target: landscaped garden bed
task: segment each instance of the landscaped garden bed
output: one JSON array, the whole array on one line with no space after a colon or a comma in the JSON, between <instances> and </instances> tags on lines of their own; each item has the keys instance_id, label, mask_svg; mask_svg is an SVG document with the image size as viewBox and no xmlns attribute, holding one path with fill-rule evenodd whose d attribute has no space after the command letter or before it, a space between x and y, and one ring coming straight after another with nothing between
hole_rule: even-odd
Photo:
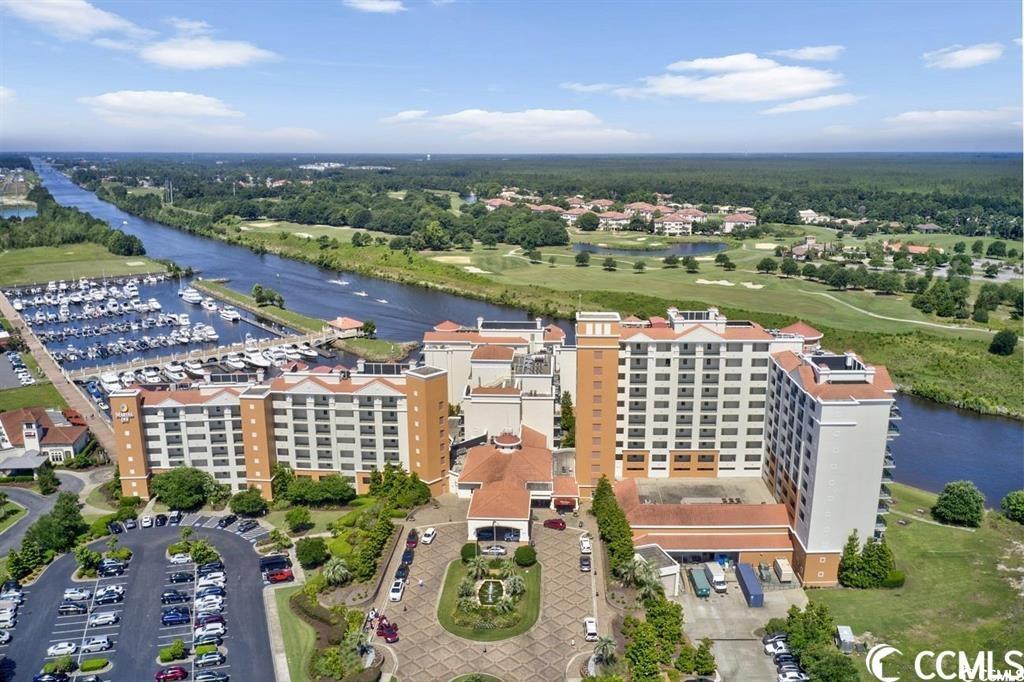
<instances>
[{"instance_id":1,"label":"landscaped garden bed","mask_svg":"<svg viewBox=\"0 0 1024 682\"><path fill-rule=\"evenodd\" d=\"M458 636L479 641L493 641L510 638L525 632L535 624L540 611L541 565L535 564L527 568L519 568L510 559L487 559L481 556L472 556L465 560L456 560L449 565L438 609L438 619L443 627Z\"/></svg>"}]
</instances>

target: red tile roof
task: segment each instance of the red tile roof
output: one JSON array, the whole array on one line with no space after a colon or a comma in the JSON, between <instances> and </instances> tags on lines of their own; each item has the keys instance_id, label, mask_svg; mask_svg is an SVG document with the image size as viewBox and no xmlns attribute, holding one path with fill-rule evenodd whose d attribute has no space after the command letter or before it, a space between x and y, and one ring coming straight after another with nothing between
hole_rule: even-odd
<instances>
[{"instance_id":1,"label":"red tile roof","mask_svg":"<svg viewBox=\"0 0 1024 682\"><path fill-rule=\"evenodd\" d=\"M487 344L478 346L471 354L471 360L490 360L511 361L514 356L514 350L506 346Z\"/></svg>"},{"instance_id":2,"label":"red tile roof","mask_svg":"<svg viewBox=\"0 0 1024 682\"><path fill-rule=\"evenodd\" d=\"M424 333L424 342L463 342L471 344L525 345L529 343L522 337L511 336L507 337L485 336L474 330L467 331L428 331Z\"/></svg>"},{"instance_id":3,"label":"red tile roof","mask_svg":"<svg viewBox=\"0 0 1024 682\"><path fill-rule=\"evenodd\" d=\"M740 213L732 214L724 216L723 221L726 222L756 222L756 218L752 215Z\"/></svg>"},{"instance_id":4,"label":"red tile roof","mask_svg":"<svg viewBox=\"0 0 1024 682\"><path fill-rule=\"evenodd\" d=\"M543 340L546 342L555 342L564 340L566 336L565 331L553 324L545 327L544 329Z\"/></svg>"},{"instance_id":5,"label":"red tile roof","mask_svg":"<svg viewBox=\"0 0 1024 682\"><path fill-rule=\"evenodd\" d=\"M445 332L458 331L462 329L461 325L450 320L446 320L438 324L433 327L434 331Z\"/></svg>"},{"instance_id":6,"label":"red tile roof","mask_svg":"<svg viewBox=\"0 0 1024 682\"><path fill-rule=\"evenodd\" d=\"M474 491L467 518L528 519L530 512L530 495L525 485L530 482L552 482L552 459L550 450L529 444L534 438L524 430L522 447L509 453L500 451L493 443L470 449L459 479L459 483L478 483L482 486Z\"/></svg>"},{"instance_id":7,"label":"red tile roof","mask_svg":"<svg viewBox=\"0 0 1024 682\"><path fill-rule=\"evenodd\" d=\"M331 321L328 324L333 327L343 331L347 331L362 328L363 322L354 318L341 316Z\"/></svg>"},{"instance_id":8,"label":"red tile roof","mask_svg":"<svg viewBox=\"0 0 1024 682\"><path fill-rule=\"evenodd\" d=\"M55 426L51 418L43 407L30 407L5 412L0 415L0 420L9 440L14 447L24 447L22 428L23 423L28 422L38 423L44 431L41 441L41 445L64 446L70 446L79 440L88 430L82 426Z\"/></svg>"},{"instance_id":9,"label":"red tile roof","mask_svg":"<svg viewBox=\"0 0 1024 682\"><path fill-rule=\"evenodd\" d=\"M703 533L690 535L658 534L644 534L634 537L634 546L654 544L667 551L728 551L763 550L792 551L792 543L787 534L777 533L749 533L727 534L718 532L713 534Z\"/></svg>"},{"instance_id":10,"label":"red tile roof","mask_svg":"<svg viewBox=\"0 0 1024 682\"><path fill-rule=\"evenodd\" d=\"M785 333L798 335L803 337L805 341L816 341L823 338L823 334L819 331L802 321L799 321L781 329L778 331Z\"/></svg>"}]
</instances>

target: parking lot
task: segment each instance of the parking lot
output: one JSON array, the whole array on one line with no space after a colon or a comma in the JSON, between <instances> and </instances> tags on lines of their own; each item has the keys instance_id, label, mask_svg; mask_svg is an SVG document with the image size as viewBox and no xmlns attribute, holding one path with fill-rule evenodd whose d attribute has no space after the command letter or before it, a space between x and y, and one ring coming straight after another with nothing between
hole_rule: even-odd
<instances>
[{"instance_id":1,"label":"parking lot","mask_svg":"<svg viewBox=\"0 0 1024 682\"><path fill-rule=\"evenodd\" d=\"M192 620L178 626L161 626L161 592L177 588L189 594L185 606L191 607L197 581L171 583L171 573L196 571L194 564L171 564L166 555L167 546L178 539L179 527L168 526L137 529L117 535L121 546L131 548L135 554L123 575L84 581L72 580L75 564L73 555L61 556L34 585L26 586L10 643L0 646L4 660L0 667L0 680L30 680L52 656L47 656L48 647L65 642L76 644L74 659L109 658L114 666L110 672L101 674L102 679L137 682L154 679L155 672L169 665L182 665L193 679L192 661L161 665L157 662L158 650L179 639L192 646ZM207 668L225 673L235 680L274 679L263 599L263 582L250 540L231 531L208 528L194 516L191 524L197 537L209 539L220 552L225 565L225 593L222 615L228 627L219 650L227 656L224 664ZM88 614L58 615L58 608L68 587L89 590L89 599L78 602L89 606ZM82 646L88 638L106 635L113 646L102 652L82 653ZM96 593L107 588L124 589L124 601L97 605ZM109 613L117 616L116 622L90 626L89 617ZM105 549L105 539L91 545L96 551Z\"/></svg>"},{"instance_id":2,"label":"parking lot","mask_svg":"<svg viewBox=\"0 0 1024 682\"><path fill-rule=\"evenodd\" d=\"M19 387L36 383L36 377L33 376L24 363L19 353L12 351L8 351L0 355L0 390Z\"/></svg>"},{"instance_id":3,"label":"parking lot","mask_svg":"<svg viewBox=\"0 0 1024 682\"><path fill-rule=\"evenodd\" d=\"M784 618L791 605L806 606L807 599L803 589L765 590L764 608L748 608L733 573L728 573L728 589L726 594L712 593L707 600L695 596L685 575L680 579L681 593L674 599L683 605L685 632L694 642L706 636L712 640L719 672L725 680L767 681L778 679L771 657L764 655L760 635L754 635L772 617Z\"/></svg>"}]
</instances>

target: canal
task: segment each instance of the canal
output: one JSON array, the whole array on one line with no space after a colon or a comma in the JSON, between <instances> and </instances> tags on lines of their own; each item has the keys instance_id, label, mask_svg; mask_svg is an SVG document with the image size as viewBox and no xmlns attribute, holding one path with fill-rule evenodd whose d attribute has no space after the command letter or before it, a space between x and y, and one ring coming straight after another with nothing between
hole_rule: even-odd
<instances>
[{"instance_id":1,"label":"canal","mask_svg":"<svg viewBox=\"0 0 1024 682\"><path fill-rule=\"evenodd\" d=\"M325 319L340 315L375 320L380 337L398 340L419 340L424 331L446 318L462 324L473 324L476 318L518 320L527 317L521 309L499 306L416 287L356 275L324 270L309 264L268 254L258 255L248 250L129 215L76 185L50 165L33 158L37 172L57 202L80 209L142 239L150 257L167 258L200 271L205 278L227 278L233 289L247 294L257 282L281 292L289 309ZM895 480L937 492L948 480L973 479L994 508L1006 492L1024 487L1024 423L978 414L908 396L900 396L902 435L891 445L896 459ZM365 290L366 296L354 295Z\"/></svg>"}]
</instances>

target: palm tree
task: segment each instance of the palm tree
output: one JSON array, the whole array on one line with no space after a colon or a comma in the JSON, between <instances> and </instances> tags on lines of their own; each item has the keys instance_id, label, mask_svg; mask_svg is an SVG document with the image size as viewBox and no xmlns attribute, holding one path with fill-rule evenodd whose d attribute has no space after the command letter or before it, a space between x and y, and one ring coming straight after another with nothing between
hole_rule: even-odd
<instances>
[{"instance_id":1,"label":"palm tree","mask_svg":"<svg viewBox=\"0 0 1024 682\"><path fill-rule=\"evenodd\" d=\"M605 636L601 636L597 641L594 648L594 654L598 661L603 664L610 664L616 659L617 643L613 638Z\"/></svg>"},{"instance_id":2,"label":"palm tree","mask_svg":"<svg viewBox=\"0 0 1024 682\"><path fill-rule=\"evenodd\" d=\"M478 555L469 560L467 564L467 572L469 576L475 580L483 579L488 573L488 561L484 556Z\"/></svg>"},{"instance_id":3,"label":"palm tree","mask_svg":"<svg viewBox=\"0 0 1024 682\"><path fill-rule=\"evenodd\" d=\"M471 597L474 592L474 582L467 576L462 579L459 584L457 593L459 597Z\"/></svg>"},{"instance_id":4,"label":"palm tree","mask_svg":"<svg viewBox=\"0 0 1024 682\"><path fill-rule=\"evenodd\" d=\"M456 602L456 610L468 613L473 611L477 605L476 601L470 597L459 597Z\"/></svg>"},{"instance_id":5,"label":"palm tree","mask_svg":"<svg viewBox=\"0 0 1024 682\"><path fill-rule=\"evenodd\" d=\"M502 559L499 565L499 574L502 579L508 579L517 572L516 566L511 559Z\"/></svg>"},{"instance_id":6,"label":"palm tree","mask_svg":"<svg viewBox=\"0 0 1024 682\"><path fill-rule=\"evenodd\" d=\"M653 565L645 560L637 558L637 561L641 564L637 571L636 580L637 584L656 582L660 582L660 577Z\"/></svg>"},{"instance_id":7,"label":"palm tree","mask_svg":"<svg viewBox=\"0 0 1024 682\"><path fill-rule=\"evenodd\" d=\"M515 601L506 595L500 599L495 605L494 607L497 612L501 614L507 614L513 612L515 609Z\"/></svg>"},{"instance_id":8,"label":"palm tree","mask_svg":"<svg viewBox=\"0 0 1024 682\"><path fill-rule=\"evenodd\" d=\"M638 581L638 577L646 564L646 561L638 557L634 557L632 560L619 567L618 572L617 570L620 583L626 586L631 586L636 585Z\"/></svg>"},{"instance_id":9,"label":"palm tree","mask_svg":"<svg viewBox=\"0 0 1024 682\"><path fill-rule=\"evenodd\" d=\"M655 577L645 576L636 587L638 594L643 601L656 597L663 592L664 587L659 578Z\"/></svg>"},{"instance_id":10,"label":"palm tree","mask_svg":"<svg viewBox=\"0 0 1024 682\"><path fill-rule=\"evenodd\" d=\"M348 582L352 579L352 573L346 561L339 557L332 557L324 566L321 573L329 584L335 586L342 585Z\"/></svg>"},{"instance_id":11,"label":"palm tree","mask_svg":"<svg viewBox=\"0 0 1024 682\"><path fill-rule=\"evenodd\" d=\"M183 527L180 531L180 540L183 542L187 542L193 536L194 532L191 527Z\"/></svg>"},{"instance_id":12,"label":"palm tree","mask_svg":"<svg viewBox=\"0 0 1024 682\"><path fill-rule=\"evenodd\" d=\"M524 577L518 573L514 573L509 576L505 582L505 589L508 594L513 597L517 597L525 593L526 585Z\"/></svg>"}]
</instances>

